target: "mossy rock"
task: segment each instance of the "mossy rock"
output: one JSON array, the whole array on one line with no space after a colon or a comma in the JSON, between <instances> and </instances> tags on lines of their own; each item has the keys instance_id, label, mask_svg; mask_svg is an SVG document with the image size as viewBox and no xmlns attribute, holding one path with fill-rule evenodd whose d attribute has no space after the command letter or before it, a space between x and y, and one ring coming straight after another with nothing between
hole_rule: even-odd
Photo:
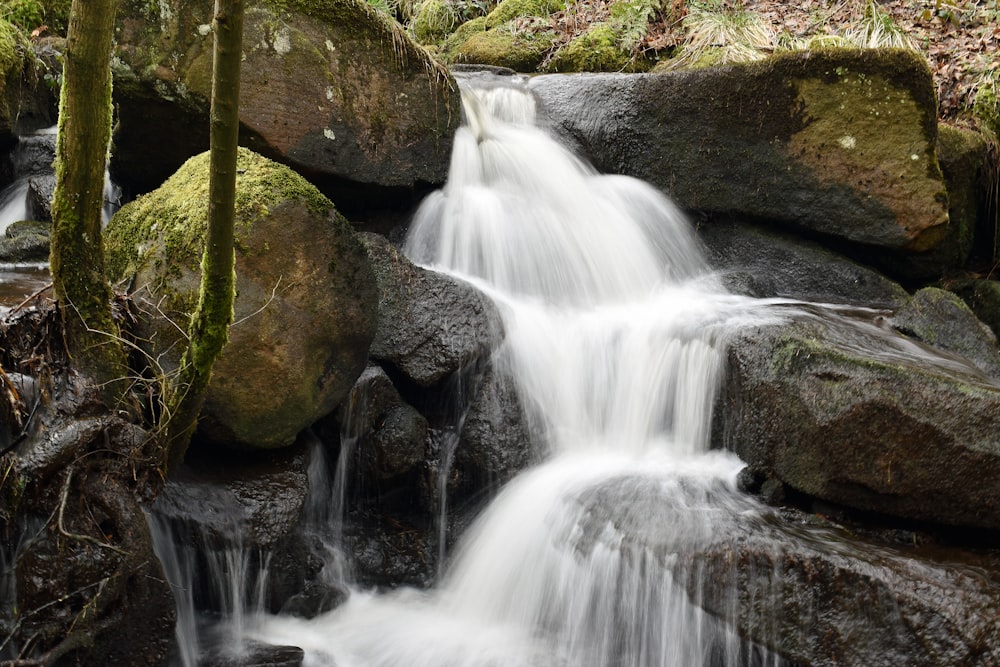
<instances>
[{"instance_id":1,"label":"mossy rock","mask_svg":"<svg viewBox=\"0 0 1000 667\"><path fill-rule=\"evenodd\" d=\"M508 68L520 72L533 72L539 66L555 40L555 34L550 31L542 33L521 33L502 27L474 33L454 51L451 57L453 63L474 63Z\"/></svg>"},{"instance_id":2,"label":"mossy rock","mask_svg":"<svg viewBox=\"0 0 1000 667\"><path fill-rule=\"evenodd\" d=\"M32 221L17 221L7 226L4 237L0 239L0 261L9 262L43 262L48 260L50 244L49 239L49 226L46 222Z\"/></svg>"},{"instance_id":3,"label":"mossy rock","mask_svg":"<svg viewBox=\"0 0 1000 667\"><path fill-rule=\"evenodd\" d=\"M459 21L451 4L445 0L425 0L419 7L410 27L417 42L424 45L437 44L444 40L453 30Z\"/></svg>"},{"instance_id":4,"label":"mossy rock","mask_svg":"<svg viewBox=\"0 0 1000 667\"><path fill-rule=\"evenodd\" d=\"M361 0L250 0L245 9L240 115L243 145L292 166L344 206L363 209L373 202L383 205L390 190L398 198L403 190L429 183L442 183L447 174L452 136L460 121L460 97L450 73L407 35L402 27ZM194 0L164 0L158 3L125 0L119 14L114 69L118 123L112 155L112 175L127 190L142 192L155 188L189 156L207 149L208 113L212 62L211 5ZM157 127L155 146L150 144L149 126Z\"/></svg>"},{"instance_id":5,"label":"mossy rock","mask_svg":"<svg viewBox=\"0 0 1000 667\"><path fill-rule=\"evenodd\" d=\"M470 20L462 24L445 40L440 49L440 55L444 62L450 63L454 62L457 54L462 45L474 35L487 31L485 15Z\"/></svg>"},{"instance_id":6,"label":"mossy rock","mask_svg":"<svg viewBox=\"0 0 1000 667\"><path fill-rule=\"evenodd\" d=\"M987 325L996 336L1000 339L1000 281L987 279L966 279L947 283L946 287L961 298L983 323Z\"/></svg>"},{"instance_id":7,"label":"mossy rock","mask_svg":"<svg viewBox=\"0 0 1000 667\"><path fill-rule=\"evenodd\" d=\"M502 0L486 17L486 27L492 29L517 18L528 17L546 17L551 14L566 9L566 0Z\"/></svg>"},{"instance_id":8,"label":"mossy rock","mask_svg":"<svg viewBox=\"0 0 1000 667\"><path fill-rule=\"evenodd\" d=\"M609 23L594 23L583 33L573 39L555 52L547 67L547 71L563 73L568 72L633 72L649 70L649 64L642 60L637 60L630 51L622 47L619 40L619 31Z\"/></svg>"},{"instance_id":9,"label":"mossy rock","mask_svg":"<svg viewBox=\"0 0 1000 667\"><path fill-rule=\"evenodd\" d=\"M367 256L348 223L316 188L286 167L241 148L238 163L236 215L236 297L229 343L214 367L197 439L231 447L275 448L291 444L299 431L330 412L343 398L365 366L369 346L375 332L377 301L375 284ZM192 158L160 188L124 206L113 217L106 230L107 261L114 280L134 284L133 297L142 316L137 335L146 353L166 376L176 369L199 288L201 259L208 214L209 153Z\"/></svg>"},{"instance_id":10,"label":"mossy rock","mask_svg":"<svg viewBox=\"0 0 1000 667\"><path fill-rule=\"evenodd\" d=\"M753 219L816 236L838 239L841 253L885 270L901 266L898 257L930 251L949 235L948 193L937 155L937 106L931 73L923 57L908 50L827 50L779 54L753 63L649 75L582 74L574 77L535 76L528 85L559 132L570 137L600 171L637 176L657 186L681 207L723 217ZM885 257L895 252L891 266Z\"/></svg>"}]
</instances>

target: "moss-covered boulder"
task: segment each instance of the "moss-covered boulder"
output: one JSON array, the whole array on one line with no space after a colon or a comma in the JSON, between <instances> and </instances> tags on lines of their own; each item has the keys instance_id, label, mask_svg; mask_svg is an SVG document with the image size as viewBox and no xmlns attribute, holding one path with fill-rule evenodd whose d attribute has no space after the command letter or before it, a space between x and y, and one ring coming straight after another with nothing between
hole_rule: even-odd
<instances>
[{"instance_id":1,"label":"moss-covered boulder","mask_svg":"<svg viewBox=\"0 0 1000 667\"><path fill-rule=\"evenodd\" d=\"M948 289L958 295L969 307L983 323L990 327L995 335L1000 339L1000 281L992 279L961 279L950 282L946 285Z\"/></svg>"},{"instance_id":2,"label":"moss-covered boulder","mask_svg":"<svg viewBox=\"0 0 1000 667\"><path fill-rule=\"evenodd\" d=\"M533 72L538 67L555 41L555 34L551 31L537 33L519 32L501 26L484 32L478 31L472 32L466 40L449 52L449 61L458 64L480 64L507 68L519 72Z\"/></svg>"},{"instance_id":3,"label":"moss-covered boulder","mask_svg":"<svg viewBox=\"0 0 1000 667\"><path fill-rule=\"evenodd\" d=\"M3 237L0 237L0 261L7 262L47 262L49 254L49 223L34 221L17 221L7 226Z\"/></svg>"},{"instance_id":4,"label":"moss-covered boulder","mask_svg":"<svg viewBox=\"0 0 1000 667\"><path fill-rule=\"evenodd\" d=\"M450 75L406 35L402 29L360 0L251 0L246 8L241 86L241 144L297 169L345 208L382 205L421 184L443 182L449 160L452 134L459 121L459 95ZM115 101L119 119L112 158L112 174L128 190L144 192L156 187L187 158L207 148L208 112L212 64L211 3L177 0L150 3L143 0L125 0L119 15L115 61Z\"/></svg>"},{"instance_id":5,"label":"moss-covered boulder","mask_svg":"<svg viewBox=\"0 0 1000 667\"><path fill-rule=\"evenodd\" d=\"M346 394L364 368L376 324L377 294L367 255L346 220L318 190L288 168L242 148L238 162L236 221L236 302L229 343L214 368L198 433L200 439L223 445L268 448L290 445L299 431L331 411ZM116 280L133 282L132 296L143 315L137 334L148 357L168 375L177 365L200 281L200 261L207 222L209 157L207 153L192 158L160 188L121 208L107 227L106 242L109 267Z\"/></svg>"},{"instance_id":6,"label":"moss-covered boulder","mask_svg":"<svg viewBox=\"0 0 1000 667\"><path fill-rule=\"evenodd\" d=\"M414 37L418 43L426 45L436 44L444 40L453 30L460 21L452 4L444 0L425 0L417 8L411 26Z\"/></svg>"},{"instance_id":7,"label":"moss-covered boulder","mask_svg":"<svg viewBox=\"0 0 1000 667\"><path fill-rule=\"evenodd\" d=\"M488 29L496 28L515 19L527 17L547 17L551 14L566 9L566 0L501 0L486 16L486 25Z\"/></svg>"},{"instance_id":8,"label":"moss-covered boulder","mask_svg":"<svg viewBox=\"0 0 1000 667\"><path fill-rule=\"evenodd\" d=\"M571 140L604 171L628 174L651 181L685 208L755 218L870 247L910 253L930 250L948 235L948 195L936 154L937 133L935 96L928 64L918 55L902 50L832 50L780 55L754 63L665 74L552 76L534 77L530 86L558 131Z\"/></svg>"},{"instance_id":9,"label":"moss-covered boulder","mask_svg":"<svg viewBox=\"0 0 1000 667\"><path fill-rule=\"evenodd\" d=\"M583 33L574 38L555 52L547 68L550 72L615 72L629 70L633 60L631 52L623 49L619 43L618 31L609 23L594 23Z\"/></svg>"},{"instance_id":10,"label":"moss-covered boulder","mask_svg":"<svg viewBox=\"0 0 1000 667\"><path fill-rule=\"evenodd\" d=\"M884 329L879 323L859 324L837 317L818 318L814 315L788 325L744 332L734 340L730 353L730 375L718 408L720 443L734 450L759 477L774 479L803 494L849 508L918 521L995 530L1000 528L1000 431L996 428L1000 407L1000 384L954 354L938 354Z\"/></svg>"}]
</instances>

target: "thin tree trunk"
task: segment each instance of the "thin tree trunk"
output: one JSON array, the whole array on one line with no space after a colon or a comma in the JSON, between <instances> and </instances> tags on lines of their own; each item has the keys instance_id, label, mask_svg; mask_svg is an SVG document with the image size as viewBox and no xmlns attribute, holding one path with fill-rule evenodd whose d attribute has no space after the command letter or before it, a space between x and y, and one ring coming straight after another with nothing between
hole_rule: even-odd
<instances>
[{"instance_id":1,"label":"thin tree trunk","mask_svg":"<svg viewBox=\"0 0 1000 667\"><path fill-rule=\"evenodd\" d=\"M189 345L182 359L175 407L171 410L167 429L168 445L168 469L173 469L182 462L197 422L214 363L228 341L228 329L233 317L234 287L234 217L239 121L240 68L242 54L243 0L215 0L215 41L211 111L210 197L208 226L198 306L189 327Z\"/></svg>"},{"instance_id":2,"label":"thin tree trunk","mask_svg":"<svg viewBox=\"0 0 1000 667\"><path fill-rule=\"evenodd\" d=\"M124 376L125 354L111 316L111 290L106 278L101 234L104 179L111 124L111 84L110 61L117 0L73 0L64 59L64 74L61 92L56 153L56 182L51 210L53 219L50 258L55 294L61 308L69 351L77 368L103 384Z\"/></svg>"}]
</instances>

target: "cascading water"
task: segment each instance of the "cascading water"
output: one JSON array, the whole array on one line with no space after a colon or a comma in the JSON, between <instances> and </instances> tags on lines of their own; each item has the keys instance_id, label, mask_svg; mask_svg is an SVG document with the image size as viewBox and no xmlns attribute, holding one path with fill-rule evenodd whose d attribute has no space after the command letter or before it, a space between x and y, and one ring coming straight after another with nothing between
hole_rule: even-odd
<instances>
[{"instance_id":1,"label":"cascading water","mask_svg":"<svg viewBox=\"0 0 1000 667\"><path fill-rule=\"evenodd\" d=\"M505 319L506 339L498 360L516 380L545 462L509 483L468 532L437 589L378 594L355 591L346 605L311 620L264 616L251 634L261 641L302 647L308 665L373 666L511 665L676 666L767 664L778 660L738 639L735 632L697 606L700 582L689 556L739 517L753 516L758 508L734 490L739 461L726 453L708 451L711 414L728 332L760 318L755 302L725 293L707 270L687 222L664 196L634 178L598 175L535 125L532 97L512 80L502 87L464 87L467 124L457 133L448 184L425 202L416 216L406 250L415 261L476 283L498 303Z\"/></svg>"}]
</instances>

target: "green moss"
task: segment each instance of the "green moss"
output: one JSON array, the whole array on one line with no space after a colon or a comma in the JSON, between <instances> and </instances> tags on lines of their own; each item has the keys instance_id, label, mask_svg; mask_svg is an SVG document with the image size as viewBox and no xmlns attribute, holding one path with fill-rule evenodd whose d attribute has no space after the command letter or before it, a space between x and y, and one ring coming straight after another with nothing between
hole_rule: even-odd
<instances>
[{"instance_id":1,"label":"green moss","mask_svg":"<svg viewBox=\"0 0 1000 667\"><path fill-rule=\"evenodd\" d=\"M492 29L517 18L526 17L546 17L555 12L566 9L565 0L502 0L486 17L486 27Z\"/></svg>"},{"instance_id":2,"label":"green moss","mask_svg":"<svg viewBox=\"0 0 1000 667\"><path fill-rule=\"evenodd\" d=\"M475 33L454 51L451 62L484 64L505 67L522 72L532 72L538 67L555 40L554 32L536 33L516 32L512 27L502 26L487 31Z\"/></svg>"},{"instance_id":3,"label":"green moss","mask_svg":"<svg viewBox=\"0 0 1000 667\"><path fill-rule=\"evenodd\" d=\"M588 30L567 43L554 54L547 68L550 72L576 72L593 71L597 72L642 71L648 69L648 63L635 59L631 51L623 48L620 43L618 30L609 23L592 23Z\"/></svg>"},{"instance_id":4,"label":"green moss","mask_svg":"<svg viewBox=\"0 0 1000 667\"><path fill-rule=\"evenodd\" d=\"M27 47L24 38L12 24L0 19L0 73L5 74L19 67L22 61L22 51Z\"/></svg>"},{"instance_id":5,"label":"green moss","mask_svg":"<svg viewBox=\"0 0 1000 667\"><path fill-rule=\"evenodd\" d=\"M0 4L0 16L16 26L26 34L30 33L35 29L44 25L57 34L65 35L68 24L71 0L47 0L43 2L39 0L3 0Z\"/></svg>"},{"instance_id":6,"label":"green moss","mask_svg":"<svg viewBox=\"0 0 1000 667\"><path fill-rule=\"evenodd\" d=\"M437 44L446 38L454 28L458 20L452 5L444 0L427 0L420 5L411 27L415 38L420 44Z\"/></svg>"},{"instance_id":7,"label":"green moss","mask_svg":"<svg viewBox=\"0 0 1000 667\"><path fill-rule=\"evenodd\" d=\"M163 239L164 253L162 260L195 270L201 261L208 216L209 167L210 155L206 152L190 159L158 189L128 204L117 212L106 230L105 239L109 271L113 280L127 279L148 261L155 261L152 248L157 239ZM333 209L333 204L312 185L289 168L269 160L246 149L241 149L238 156L235 212L237 248L241 243L241 238L255 221L268 214L273 205L286 200L302 200L316 215L325 216Z\"/></svg>"},{"instance_id":8,"label":"green moss","mask_svg":"<svg viewBox=\"0 0 1000 667\"><path fill-rule=\"evenodd\" d=\"M445 41L441 46L440 55L445 62L453 62L460 47L474 35L486 31L486 17L482 16L466 22L459 26Z\"/></svg>"}]
</instances>

